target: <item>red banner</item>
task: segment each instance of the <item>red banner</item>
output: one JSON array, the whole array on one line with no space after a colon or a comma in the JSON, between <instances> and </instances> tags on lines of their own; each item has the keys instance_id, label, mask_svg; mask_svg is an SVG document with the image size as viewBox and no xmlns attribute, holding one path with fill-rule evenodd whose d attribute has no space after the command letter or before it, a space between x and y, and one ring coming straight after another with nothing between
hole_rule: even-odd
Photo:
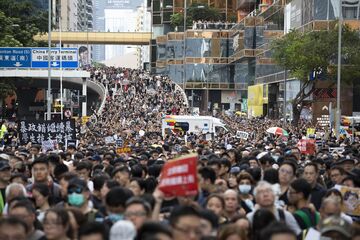
<instances>
[{"instance_id":1,"label":"red banner","mask_svg":"<svg viewBox=\"0 0 360 240\"><path fill-rule=\"evenodd\" d=\"M167 196L195 196L198 192L197 169L197 163L198 155L191 154L166 162L162 170L159 185L159 189Z\"/></svg>"},{"instance_id":2,"label":"red banner","mask_svg":"<svg viewBox=\"0 0 360 240\"><path fill-rule=\"evenodd\" d=\"M315 152L316 151L315 146L315 140L311 139L302 139L298 142L297 146L302 154L313 155Z\"/></svg>"}]
</instances>

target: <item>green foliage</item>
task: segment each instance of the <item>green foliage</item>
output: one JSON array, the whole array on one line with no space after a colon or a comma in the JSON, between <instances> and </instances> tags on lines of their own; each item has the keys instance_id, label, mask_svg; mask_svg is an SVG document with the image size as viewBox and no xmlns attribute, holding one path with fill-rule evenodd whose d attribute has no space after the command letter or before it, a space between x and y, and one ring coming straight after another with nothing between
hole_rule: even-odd
<instances>
[{"instance_id":1,"label":"green foliage","mask_svg":"<svg viewBox=\"0 0 360 240\"><path fill-rule=\"evenodd\" d=\"M328 31L316 31L304 34L296 31L293 31L287 34L282 38L275 40L272 45L273 56L277 64L291 71L292 76L304 82L309 81L308 76L314 69L321 68L328 71L327 72L328 79L334 79L337 73L336 71L338 44L338 29L335 28ZM357 31L351 30L348 26L344 26L342 34L342 63L344 64L342 68L342 81L349 81L353 78L347 75L358 75L360 70L360 37Z\"/></svg>"},{"instance_id":2,"label":"green foliage","mask_svg":"<svg viewBox=\"0 0 360 240\"><path fill-rule=\"evenodd\" d=\"M192 20L196 21L200 20L213 21L217 21L222 19L222 17L220 11L216 8L209 7L208 5L202 6L204 5L197 4L193 4L188 10L188 15L191 19Z\"/></svg>"},{"instance_id":3,"label":"green foliage","mask_svg":"<svg viewBox=\"0 0 360 240\"><path fill-rule=\"evenodd\" d=\"M5 47L24 47L43 46L43 43L35 42L32 37L40 32L47 32L47 12L34 7L32 2L28 0L26 1L2 0L0 2L0 32L2 33L0 36L0 46Z\"/></svg>"},{"instance_id":4,"label":"green foliage","mask_svg":"<svg viewBox=\"0 0 360 240\"><path fill-rule=\"evenodd\" d=\"M299 92L293 101L293 106L294 116L300 112L303 106L303 101L312 94L315 89L315 82L320 80L316 78L312 82L309 78L310 73L317 69L321 68L325 72L328 80L335 80L337 75L338 28L336 27L327 31L315 31L307 33L302 33L297 31L293 31L287 34L282 38L273 41L272 45L273 57L277 64L289 70L292 76L298 79L303 83ZM341 81L349 83L360 78L360 37L357 31L351 30L348 26L344 26L342 34L342 58Z\"/></svg>"},{"instance_id":5,"label":"green foliage","mask_svg":"<svg viewBox=\"0 0 360 240\"><path fill-rule=\"evenodd\" d=\"M208 5L194 4L188 8L187 13L187 26L191 26L193 21L203 20L210 21L217 21L222 19L221 13L218 9L209 7ZM184 15L181 11L181 13L176 13L171 16L171 24L174 28L175 27L183 26L184 22Z\"/></svg>"},{"instance_id":6,"label":"green foliage","mask_svg":"<svg viewBox=\"0 0 360 240\"><path fill-rule=\"evenodd\" d=\"M104 68L107 66L105 64L98 62L92 62L92 65L96 68Z\"/></svg>"},{"instance_id":7,"label":"green foliage","mask_svg":"<svg viewBox=\"0 0 360 240\"><path fill-rule=\"evenodd\" d=\"M0 79L0 99L5 99L8 95L12 95L16 89L11 80L5 79Z\"/></svg>"},{"instance_id":8,"label":"green foliage","mask_svg":"<svg viewBox=\"0 0 360 240\"><path fill-rule=\"evenodd\" d=\"M174 13L176 14L171 15L171 25L174 27L183 25L183 18L184 18L183 14L179 13Z\"/></svg>"}]
</instances>

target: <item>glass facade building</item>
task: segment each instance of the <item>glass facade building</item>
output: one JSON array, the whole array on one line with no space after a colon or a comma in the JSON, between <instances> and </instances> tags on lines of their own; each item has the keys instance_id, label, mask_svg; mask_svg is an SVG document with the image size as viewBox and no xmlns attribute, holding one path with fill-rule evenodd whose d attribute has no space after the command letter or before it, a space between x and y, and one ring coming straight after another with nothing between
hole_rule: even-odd
<instances>
[{"instance_id":1,"label":"glass facade building","mask_svg":"<svg viewBox=\"0 0 360 240\"><path fill-rule=\"evenodd\" d=\"M181 86L185 88L188 95L192 95L191 90L202 96L202 101L216 102L222 104L226 108L234 104L238 111L239 103L228 99L241 99L248 100L248 87L254 85L262 85L264 109L262 115L275 118L283 116L285 90L286 92L287 112L291 113L291 101L302 87L301 82L290 77L290 72L275 64L272 54L271 42L287 33L292 29L305 32L329 29L337 18L340 6L340 0L237 0L234 5L237 12L238 22L231 30L187 30L185 34L185 45L183 32L169 32L164 24L170 21L167 11L170 13L182 11L184 1L165 0L154 1L152 6L154 26L153 30L158 34L162 32L152 43L152 66L157 73L166 74ZM349 1L341 0L343 16L347 24L356 29L360 29L360 1L355 0ZM161 26L163 31L157 31L155 26ZM208 96L201 92L207 92ZM225 101L229 105L224 105Z\"/></svg>"}]
</instances>

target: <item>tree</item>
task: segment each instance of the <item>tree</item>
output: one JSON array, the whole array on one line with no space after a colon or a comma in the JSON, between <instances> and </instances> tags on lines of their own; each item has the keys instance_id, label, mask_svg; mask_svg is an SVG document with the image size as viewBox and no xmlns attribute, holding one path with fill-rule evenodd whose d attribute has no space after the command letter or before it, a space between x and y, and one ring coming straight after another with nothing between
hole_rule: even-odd
<instances>
[{"instance_id":1,"label":"tree","mask_svg":"<svg viewBox=\"0 0 360 240\"><path fill-rule=\"evenodd\" d=\"M298 31L292 31L283 37L273 41L272 46L273 56L277 64L290 71L291 76L301 81L300 91L292 101L293 117L293 122L296 126L300 118L300 113L304 106L306 99L314 92L315 88L316 82L320 80L320 75L316 74L314 78L310 78L310 74L314 72L323 72L328 80L332 81L334 86L337 73L337 56L338 32L337 25L333 24L334 27L327 31L315 31L306 33L302 33ZM344 26L342 36L342 76L341 81L349 83L354 79L360 78L360 38L358 32L351 30L348 26Z\"/></svg>"},{"instance_id":2,"label":"tree","mask_svg":"<svg viewBox=\"0 0 360 240\"><path fill-rule=\"evenodd\" d=\"M47 31L47 13L34 7L31 1L27 0L26 1L12 0L0 0L0 47L25 47L46 46L46 43L42 42L37 42L33 40L33 36L41 32ZM7 96L14 94L15 87L9 79L0 79L0 105Z\"/></svg>"},{"instance_id":3,"label":"tree","mask_svg":"<svg viewBox=\"0 0 360 240\"><path fill-rule=\"evenodd\" d=\"M0 32L2 33L0 36L0 46L5 47L27 47L44 46L47 44L43 42L37 42L33 40L33 36L41 32L47 32L47 12L37 8L35 8L32 2L28 0L24 1L2 0L0 3Z\"/></svg>"},{"instance_id":4,"label":"tree","mask_svg":"<svg viewBox=\"0 0 360 240\"><path fill-rule=\"evenodd\" d=\"M207 5L193 4L188 8L187 13L187 26L191 26L193 21L199 21L197 20L208 21L217 21L222 20L222 17L220 12L218 9L210 7ZM171 16L171 24L174 28L175 27L183 26L184 22L184 16L183 12L180 13L176 13Z\"/></svg>"}]
</instances>

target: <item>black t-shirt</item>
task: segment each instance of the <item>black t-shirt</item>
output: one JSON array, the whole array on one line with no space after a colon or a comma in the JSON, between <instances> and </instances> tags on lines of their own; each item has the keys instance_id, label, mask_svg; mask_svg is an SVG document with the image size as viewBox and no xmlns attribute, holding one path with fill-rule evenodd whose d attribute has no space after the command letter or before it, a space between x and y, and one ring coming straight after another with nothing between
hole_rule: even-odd
<instances>
[{"instance_id":1,"label":"black t-shirt","mask_svg":"<svg viewBox=\"0 0 360 240\"><path fill-rule=\"evenodd\" d=\"M279 200L284 202L285 205L288 205L289 203L289 201L287 196L288 188L281 196L280 194Z\"/></svg>"},{"instance_id":2,"label":"black t-shirt","mask_svg":"<svg viewBox=\"0 0 360 240\"><path fill-rule=\"evenodd\" d=\"M326 193L326 190L319 184L318 184L312 189L311 194L311 203L313 203L317 211L320 209L321 205L322 199Z\"/></svg>"}]
</instances>

